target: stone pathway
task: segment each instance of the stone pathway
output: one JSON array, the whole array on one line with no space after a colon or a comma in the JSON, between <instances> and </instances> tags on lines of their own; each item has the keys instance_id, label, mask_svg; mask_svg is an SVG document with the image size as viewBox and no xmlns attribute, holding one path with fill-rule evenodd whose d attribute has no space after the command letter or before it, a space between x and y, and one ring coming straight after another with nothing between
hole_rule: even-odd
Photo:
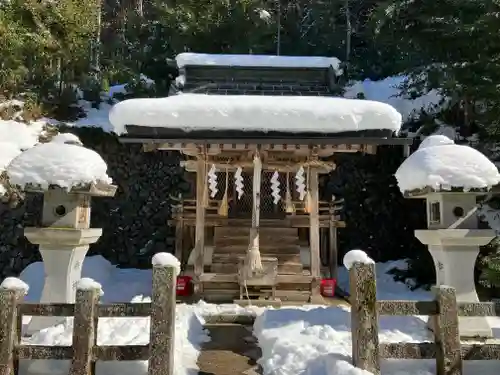
<instances>
[{"instance_id":1,"label":"stone pathway","mask_svg":"<svg viewBox=\"0 0 500 375\"><path fill-rule=\"evenodd\" d=\"M217 323L215 324L206 324L205 327L208 331L211 337L211 341L203 345L198 361L199 371L199 375L261 375L260 367L255 363L261 355L261 351L257 344L256 340L252 335L252 326L233 323Z\"/></svg>"}]
</instances>

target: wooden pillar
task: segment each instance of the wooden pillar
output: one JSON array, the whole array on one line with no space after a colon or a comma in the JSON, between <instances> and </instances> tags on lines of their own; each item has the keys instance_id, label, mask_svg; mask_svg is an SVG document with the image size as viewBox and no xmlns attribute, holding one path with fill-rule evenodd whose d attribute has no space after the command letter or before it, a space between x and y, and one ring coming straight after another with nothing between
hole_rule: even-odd
<instances>
[{"instance_id":1,"label":"wooden pillar","mask_svg":"<svg viewBox=\"0 0 500 375\"><path fill-rule=\"evenodd\" d=\"M198 158L197 164L196 185L196 213L195 254L194 272L196 283L197 281L198 292L202 291L199 281L199 277L203 274L204 268L205 237L205 208L204 203L206 191L205 187L206 183L206 161L202 158Z\"/></svg>"},{"instance_id":2,"label":"wooden pillar","mask_svg":"<svg viewBox=\"0 0 500 375\"><path fill-rule=\"evenodd\" d=\"M329 246L330 272L330 277L337 279L338 275L338 259L337 236L337 228L335 225L335 214L333 204L331 204L329 212L330 217L329 218L329 237L328 242Z\"/></svg>"},{"instance_id":3,"label":"wooden pillar","mask_svg":"<svg viewBox=\"0 0 500 375\"><path fill-rule=\"evenodd\" d=\"M319 219L318 178L318 169L313 167L310 171L310 180L309 185L311 201L310 224L310 267L312 276L318 278L320 277L321 264L320 261L320 236Z\"/></svg>"},{"instance_id":4,"label":"wooden pillar","mask_svg":"<svg viewBox=\"0 0 500 375\"><path fill-rule=\"evenodd\" d=\"M187 264L187 259L184 259L185 255L183 251L184 245L183 241L184 237L183 208L184 202L181 200L176 209L175 216L176 214L176 219L175 242L175 254L176 258L180 260L182 264Z\"/></svg>"}]
</instances>

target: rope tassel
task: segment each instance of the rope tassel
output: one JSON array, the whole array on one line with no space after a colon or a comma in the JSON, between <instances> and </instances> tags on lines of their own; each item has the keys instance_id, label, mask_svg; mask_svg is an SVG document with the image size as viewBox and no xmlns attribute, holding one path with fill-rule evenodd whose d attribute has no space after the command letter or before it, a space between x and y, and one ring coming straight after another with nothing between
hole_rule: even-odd
<instances>
[{"instance_id":1,"label":"rope tassel","mask_svg":"<svg viewBox=\"0 0 500 375\"><path fill-rule=\"evenodd\" d=\"M228 177L229 171L228 173L228 168L226 168L225 175L225 187L224 194L222 200L218 209L218 213L220 216L227 217L229 209L228 204Z\"/></svg>"},{"instance_id":2,"label":"rope tassel","mask_svg":"<svg viewBox=\"0 0 500 375\"><path fill-rule=\"evenodd\" d=\"M259 232L260 210L260 192L261 180L262 164L259 156L256 154L253 160L254 167L253 176L253 195L252 218L252 227L250 231L250 241L248 250L246 256L245 263L247 272L250 274L257 272L262 271L262 265L259 244Z\"/></svg>"}]
</instances>

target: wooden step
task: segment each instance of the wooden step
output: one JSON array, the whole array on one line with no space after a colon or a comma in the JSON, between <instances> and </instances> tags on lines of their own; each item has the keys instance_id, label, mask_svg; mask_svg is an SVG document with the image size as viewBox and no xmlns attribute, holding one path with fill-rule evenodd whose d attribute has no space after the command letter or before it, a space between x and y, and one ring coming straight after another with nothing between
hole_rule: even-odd
<instances>
[{"instance_id":1,"label":"wooden step","mask_svg":"<svg viewBox=\"0 0 500 375\"><path fill-rule=\"evenodd\" d=\"M216 227L214 232L215 237L222 236L232 236L249 235L250 231L250 227L241 227L226 226L222 227ZM265 236L269 235L272 236L276 236L276 235L285 237L286 236L298 236L298 232L297 228L276 228L260 227L259 230L260 235Z\"/></svg>"},{"instance_id":2,"label":"wooden step","mask_svg":"<svg viewBox=\"0 0 500 375\"><path fill-rule=\"evenodd\" d=\"M214 236L214 245L217 247L221 246L240 245L248 245L249 241L249 235L237 235L223 234L225 235ZM259 236L260 243L265 244L274 244L299 245L299 239L297 235L291 236L285 236L273 234L266 234L264 235L260 233Z\"/></svg>"},{"instance_id":3,"label":"wooden step","mask_svg":"<svg viewBox=\"0 0 500 375\"><path fill-rule=\"evenodd\" d=\"M240 256L244 258L245 254L241 255L237 254L214 254L212 258L212 263L219 263L238 264ZM301 259L300 254L284 254L266 253L265 256L268 257L273 257L278 259L278 264L293 263L300 263Z\"/></svg>"},{"instance_id":4,"label":"wooden step","mask_svg":"<svg viewBox=\"0 0 500 375\"><path fill-rule=\"evenodd\" d=\"M238 264L230 263L212 263L211 267L210 269L212 273L223 274L238 274ZM288 262L290 263L278 264L278 274L302 274L303 268L302 263L294 263Z\"/></svg>"},{"instance_id":5,"label":"wooden step","mask_svg":"<svg viewBox=\"0 0 500 375\"><path fill-rule=\"evenodd\" d=\"M261 254L300 254L300 247L292 245L272 245L260 244L259 247ZM214 250L214 254L246 254L248 248L248 244L244 245L235 245L220 247L216 247Z\"/></svg>"}]
</instances>

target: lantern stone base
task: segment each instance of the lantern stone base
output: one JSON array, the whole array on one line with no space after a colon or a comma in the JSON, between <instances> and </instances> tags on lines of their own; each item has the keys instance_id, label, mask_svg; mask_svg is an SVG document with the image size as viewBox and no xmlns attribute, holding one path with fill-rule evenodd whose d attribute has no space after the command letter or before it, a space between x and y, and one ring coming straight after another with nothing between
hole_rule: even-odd
<instances>
[{"instance_id":1,"label":"lantern stone base","mask_svg":"<svg viewBox=\"0 0 500 375\"><path fill-rule=\"evenodd\" d=\"M90 244L94 243L101 237L102 229L41 228L40 228L25 228L25 235L30 242L38 245L43 260L45 277L40 303L75 303L76 282L81 278L82 265ZM29 335L48 327L62 323L68 318L62 317L33 317L28 326L27 333Z\"/></svg>"},{"instance_id":2,"label":"lantern stone base","mask_svg":"<svg viewBox=\"0 0 500 375\"><path fill-rule=\"evenodd\" d=\"M456 289L457 302L479 302L474 281L474 269L476 260L479 253L479 246L487 245L495 236L494 230L466 229L437 229L435 230L416 230L415 235L423 244L427 245L433 258L436 270L436 284L450 286ZM485 338L492 337L492 330L486 317L459 317L459 329L461 337L480 337ZM433 329L430 318L428 328Z\"/></svg>"}]
</instances>

